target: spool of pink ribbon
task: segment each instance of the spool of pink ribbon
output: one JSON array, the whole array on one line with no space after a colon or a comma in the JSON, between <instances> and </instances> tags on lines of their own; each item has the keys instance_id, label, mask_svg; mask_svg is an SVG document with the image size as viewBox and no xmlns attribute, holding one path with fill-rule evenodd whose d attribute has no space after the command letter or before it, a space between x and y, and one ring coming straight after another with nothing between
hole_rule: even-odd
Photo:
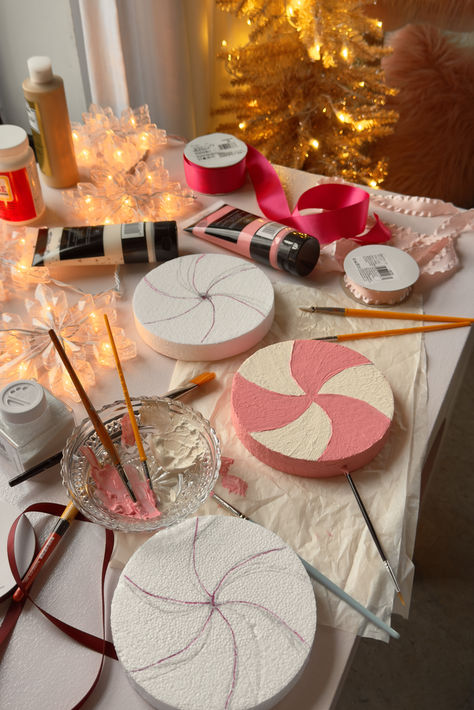
<instances>
[{"instance_id":1,"label":"spool of pink ribbon","mask_svg":"<svg viewBox=\"0 0 474 710\"><path fill-rule=\"evenodd\" d=\"M356 186L336 183L321 184L307 190L299 197L293 210L289 206L286 196L277 174L272 165L259 151L228 134L216 133L196 138L186 145L184 152L184 169L187 182L190 188L206 194L222 194L235 191L244 184L247 172L252 182L259 207L267 218L317 238L322 245L340 238L350 238L361 244L383 243L389 240L391 235L389 230L374 213L375 224L367 230L370 197L368 192ZM311 213L301 214L302 210L319 210Z\"/></svg>"}]
</instances>

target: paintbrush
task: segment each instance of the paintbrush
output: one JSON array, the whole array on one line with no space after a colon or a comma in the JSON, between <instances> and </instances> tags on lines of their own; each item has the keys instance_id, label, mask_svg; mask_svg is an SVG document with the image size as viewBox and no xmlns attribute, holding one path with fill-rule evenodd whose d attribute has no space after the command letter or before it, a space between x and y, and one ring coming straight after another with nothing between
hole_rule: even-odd
<instances>
[{"instance_id":1,"label":"paintbrush","mask_svg":"<svg viewBox=\"0 0 474 710\"><path fill-rule=\"evenodd\" d=\"M363 516L372 538L375 544L380 556L386 567L393 581L399 598L402 604L405 606L405 602L401 593L399 585L393 570L387 558L371 521L367 511L349 472L345 472L345 476L349 483Z\"/></svg>"},{"instance_id":2,"label":"paintbrush","mask_svg":"<svg viewBox=\"0 0 474 710\"><path fill-rule=\"evenodd\" d=\"M474 318L454 316L447 316L418 313L410 313L372 309L334 307L318 306L312 306L308 307L300 307L300 310L305 312L338 315L349 317L384 318L388 319L411 320L429 322L440 322L444 323L451 322L474 322Z\"/></svg>"},{"instance_id":3,"label":"paintbrush","mask_svg":"<svg viewBox=\"0 0 474 710\"><path fill-rule=\"evenodd\" d=\"M399 634L375 615L368 609L358 602L299 555L298 556L312 580L313 579L340 598L379 628L383 630L394 638L399 638ZM224 509L236 516L254 523L250 518L226 501L213 491L210 496Z\"/></svg>"},{"instance_id":4,"label":"paintbrush","mask_svg":"<svg viewBox=\"0 0 474 710\"><path fill-rule=\"evenodd\" d=\"M104 313L104 319L116 366L119 376L128 412L143 471L147 480L156 505L158 504L147 463L147 459L139 429L126 383L115 342L108 318L107 314Z\"/></svg>"},{"instance_id":5,"label":"paintbrush","mask_svg":"<svg viewBox=\"0 0 474 710\"><path fill-rule=\"evenodd\" d=\"M411 328L389 329L378 331L356 332L313 338L312 340L332 342L341 342L349 340L365 339L372 338L393 336L407 334L445 330L455 328L468 327L473 324L467 320L465 321L447 323L429 326L420 326Z\"/></svg>"},{"instance_id":6,"label":"paintbrush","mask_svg":"<svg viewBox=\"0 0 474 710\"><path fill-rule=\"evenodd\" d=\"M73 367L54 330L48 330L51 339L69 375L90 418L98 437L109 454L119 474L122 481L131 497L133 502L136 502L136 498L121 462L112 440L105 426L98 415L82 385Z\"/></svg>"},{"instance_id":7,"label":"paintbrush","mask_svg":"<svg viewBox=\"0 0 474 710\"><path fill-rule=\"evenodd\" d=\"M210 381L215 378L215 373L206 371L196 376L188 381L189 382L168 392L168 393L162 396L174 399L178 398L204 384Z\"/></svg>"}]
</instances>

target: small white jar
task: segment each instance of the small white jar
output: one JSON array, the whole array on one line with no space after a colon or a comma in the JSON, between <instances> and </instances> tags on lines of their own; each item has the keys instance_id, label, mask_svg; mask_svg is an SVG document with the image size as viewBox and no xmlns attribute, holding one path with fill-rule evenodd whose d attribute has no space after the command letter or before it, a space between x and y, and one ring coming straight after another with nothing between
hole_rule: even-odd
<instances>
[{"instance_id":1,"label":"small white jar","mask_svg":"<svg viewBox=\"0 0 474 710\"><path fill-rule=\"evenodd\" d=\"M7 124L0 126L0 219L15 225L25 225L36 221L43 213L45 208L34 153L29 144L26 131L21 127Z\"/></svg>"},{"instance_id":2,"label":"small white jar","mask_svg":"<svg viewBox=\"0 0 474 710\"><path fill-rule=\"evenodd\" d=\"M0 391L0 460L6 460L11 468L20 473L29 468L40 463L54 454L62 450L75 424L72 410L63 402L55 397L39 383L33 380L18 380L9 384Z\"/></svg>"}]
</instances>

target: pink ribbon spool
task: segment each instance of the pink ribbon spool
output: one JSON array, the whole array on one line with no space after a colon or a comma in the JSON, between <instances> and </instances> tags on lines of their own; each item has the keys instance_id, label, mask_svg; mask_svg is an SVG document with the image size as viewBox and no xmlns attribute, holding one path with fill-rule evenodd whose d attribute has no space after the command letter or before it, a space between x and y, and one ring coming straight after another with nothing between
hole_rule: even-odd
<instances>
[{"instance_id":1,"label":"pink ribbon spool","mask_svg":"<svg viewBox=\"0 0 474 710\"><path fill-rule=\"evenodd\" d=\"M215 133L207 136L198 137L186 145L183 156L185 176L188 186L197 191L208 194L221 194L235 191L241 187L245 180L247 167L246 163L247 145L233 136L227 134Z\"/></svg>"},{"instance_id":2,"label":"pink ribbon spool","mask_svg":"<svg viewBox=\"0 0 474 710\"><path fill-rule=\"evenodd\" d=\"M258 204L264 215L270 219L317 238L321 244L330 243L340 238L350 238L361 244L384 243L392 237L390 231L374 213L375 224L366 231L370 197L367 191L355 186L336 183L321 184L307 190L298 199L295 208L291 211L277 173L269 162L259 151L230 135L217 133L197 138L186 145L184 159L184 171L189 187L205 194L220 194L234 191L242 187L247 171L253 184ZM310 214L301 214L300 210L319 210Z\"/></svg>"}]
</instances>

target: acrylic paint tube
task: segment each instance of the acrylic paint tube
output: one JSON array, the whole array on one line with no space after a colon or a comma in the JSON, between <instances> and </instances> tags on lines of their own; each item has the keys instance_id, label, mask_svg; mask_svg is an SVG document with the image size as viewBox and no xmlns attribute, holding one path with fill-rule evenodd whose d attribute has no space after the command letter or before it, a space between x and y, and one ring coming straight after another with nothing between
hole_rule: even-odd
<instances>
[{"instance_id":1,"label":"acrylic paint tube","mask_svg":"<svg viewBox=\"0 0 474 710\"><path fill-rule=\"evenodd\" d=\"M111 225L73 227L39 228L32 266L45 266L62 263L72 265L108 264L112 265L132 263L152 263L170 260L178 256L177 241L177 229L175 221L161 221Z\"/></svg>"},{"instance_id":2,"label":"acrylic paint tube","mask_svg":"<svg viewBox=\"0 0 474 710\"><path fill-rule=\"evenodd\" d=\"M258 216L226 204L222 201L215 203L188 222L182 225L185 230L200 238L225 248L250 259L299 276L307 276L314 268L319 258L320 248L318 240L310 235L304 234L284 225Z\"/></svg>"}]
</instances>

